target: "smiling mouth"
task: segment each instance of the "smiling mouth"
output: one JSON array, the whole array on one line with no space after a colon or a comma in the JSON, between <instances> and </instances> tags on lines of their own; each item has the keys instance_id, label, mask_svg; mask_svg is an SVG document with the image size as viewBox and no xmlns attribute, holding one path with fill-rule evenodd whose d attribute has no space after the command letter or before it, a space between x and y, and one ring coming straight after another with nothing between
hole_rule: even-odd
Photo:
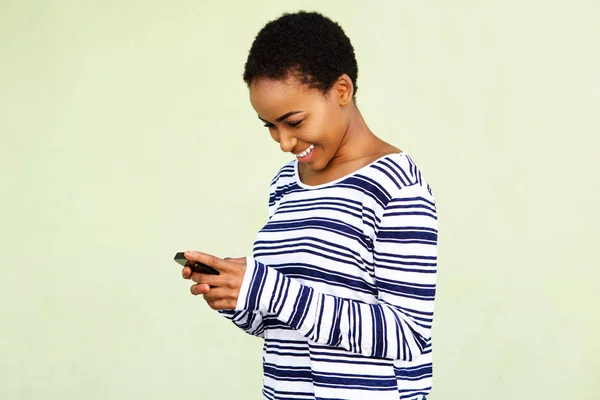
<instances>
[{"instance_id":1,"label":"smiling mouth","mask_svg":"<svg viewBox=\"0 0 600 400\"><path fill-rule=\"evenodd\" d=\"M308 148L303 151L303 152L295 154L297 157L298 158L303 158L307 156L311 153L315 146L314 144L311 144Z\"/></svg>"}]
</instances>

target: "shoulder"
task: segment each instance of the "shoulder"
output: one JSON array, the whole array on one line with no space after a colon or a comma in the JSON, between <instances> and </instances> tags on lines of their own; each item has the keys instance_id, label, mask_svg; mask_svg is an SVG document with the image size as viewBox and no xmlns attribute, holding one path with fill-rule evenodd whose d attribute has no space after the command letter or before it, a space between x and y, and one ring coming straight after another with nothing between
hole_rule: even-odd
<instances>
[{"instance_id":1,"label":"shoulder","mask_svg":"<svg viewBox=\"0 0 600 400\"><path fill-rule=\"evenodd\" d=\"M377 232L384 232L392 226L394 230L400 227L409 227L413 230L417 227L416 231L420 232L424 229L433 232L437 232L437 210L436 201L431 188L424 175L413 159L405 153L391 155L381 159L377 166L381 175L382 182L386 187L389 196L386 202L378 211L378 222Z\"/></svg>"},{"instance_id":2,"label":"shoulder","mask_svg":"<svg viewBox=\"0 0 600 400\"><path fill-rule=\"evenodd\" d=\"M281 167L273 177L270 185L272 191L277 187L295 180L296 170L295 164L295 160L292 160Z\"/></svg>"},{"instance_id":3,"label":"shoulder","mask_svg":"<svg viewBox=\"0 0 600 400\"><path fill-rule=\"evenodd\" d=\"M295 161L296 160L292 160L284 165L280 168L272 179L270 185L269 203L270 207L274 207L288 190L292 185L295 181L296 172Z\"/></svg>"},{"instance_id":4,"label":"shoulder","mask_svg":"<svg viewBox=\"0 0 600 400\"><path fill-rule=\"evenodd\" d=\"M409 154L405 152L389 154L381 158L373 164L371 169L373 176L372 178L384 188L387 193L389 200L413 195L416 192L433 200L433 193L432 189L421 170Z\"/></svg>"}]
</instances>

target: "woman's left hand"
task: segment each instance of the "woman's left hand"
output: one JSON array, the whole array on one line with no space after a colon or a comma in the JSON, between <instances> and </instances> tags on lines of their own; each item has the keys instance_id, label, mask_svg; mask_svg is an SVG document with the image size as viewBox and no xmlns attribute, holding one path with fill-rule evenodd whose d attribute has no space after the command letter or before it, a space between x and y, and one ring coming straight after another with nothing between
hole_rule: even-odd
<instances>
[{"instance_id":1,"label":"woman's left hand","mask_svg":"<svg viewBox=\"0 0 600 400\"><path fill-rule=\"evenodd\" d=\"M219 271L221 275L216 275L194 272L188 267L183 268L182 275L184 279L190 279L197 283L191 286L190 290L193 295L203 295L205 300L213 310L231 310L235 309L246 268L246 257L221 259L205 253L189 250L185 252L185 257L190 260L208 265Z\"/></svg>"}]
</instances>

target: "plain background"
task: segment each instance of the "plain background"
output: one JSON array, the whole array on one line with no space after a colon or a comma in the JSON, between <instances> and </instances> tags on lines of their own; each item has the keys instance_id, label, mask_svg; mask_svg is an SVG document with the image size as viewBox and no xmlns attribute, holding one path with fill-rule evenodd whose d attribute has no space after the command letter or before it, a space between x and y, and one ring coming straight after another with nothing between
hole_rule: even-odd
<instances>
[{"instance_id":1,"label":"plain background","mask_svg":"<svg viewBox=\"0 0 600 400\"><path fill-rule=\"evenodd\" d=\"M192 295L172 258L175 252L193 248L223 257L249 255L256 231L266 222L269 181L288 157L270 137L252 109L240 74L254 36L265 23L286 11L317 10L339 22L353 42L359 63L358 104L373 132L411 154L431 183L437 200L440 225L438 289L434 325L434 400L567 399L600 399L600 323L597 256L600 191L596 150L600 143L600 4L596 1L275 1L231 2L187 0L60 1L0 0L0 399L261 399L261 340L241 332Z\"/></svg>"}]
</instances>

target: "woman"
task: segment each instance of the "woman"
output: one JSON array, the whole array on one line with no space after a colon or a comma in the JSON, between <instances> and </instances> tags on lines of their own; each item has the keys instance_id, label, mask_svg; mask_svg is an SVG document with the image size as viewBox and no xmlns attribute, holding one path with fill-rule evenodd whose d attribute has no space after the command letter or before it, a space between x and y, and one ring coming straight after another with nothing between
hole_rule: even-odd
<instances>
[{"instance_id":1,"label":"woman","mask_svg":"<svg viewBox=\"0 0 600 400\"><path fill-rule=\"evenodd\" d=\"M282 16L266 25L255 38L245 66L244 79L248 86L252 106L282 151L294 154L295 159L282 167L272 180L269 202L269 220L256 236L253 257L222 259L195 251L185 252L188 259L210 265L220 271L220 275L195 274L187 267L183 269L183 277L197 282L190 289L194 295L202 294L212 309L218 310L244 331L264 338L264 399L414 399L422 400L431 391L432 371L431 337L437 258L437 219L435 201L429 186L413 161L406 153L376 137L369 129L355 103L357 68L353 47L340 26L318 13L299 12Z\"/></svg>"}]
</instances>

